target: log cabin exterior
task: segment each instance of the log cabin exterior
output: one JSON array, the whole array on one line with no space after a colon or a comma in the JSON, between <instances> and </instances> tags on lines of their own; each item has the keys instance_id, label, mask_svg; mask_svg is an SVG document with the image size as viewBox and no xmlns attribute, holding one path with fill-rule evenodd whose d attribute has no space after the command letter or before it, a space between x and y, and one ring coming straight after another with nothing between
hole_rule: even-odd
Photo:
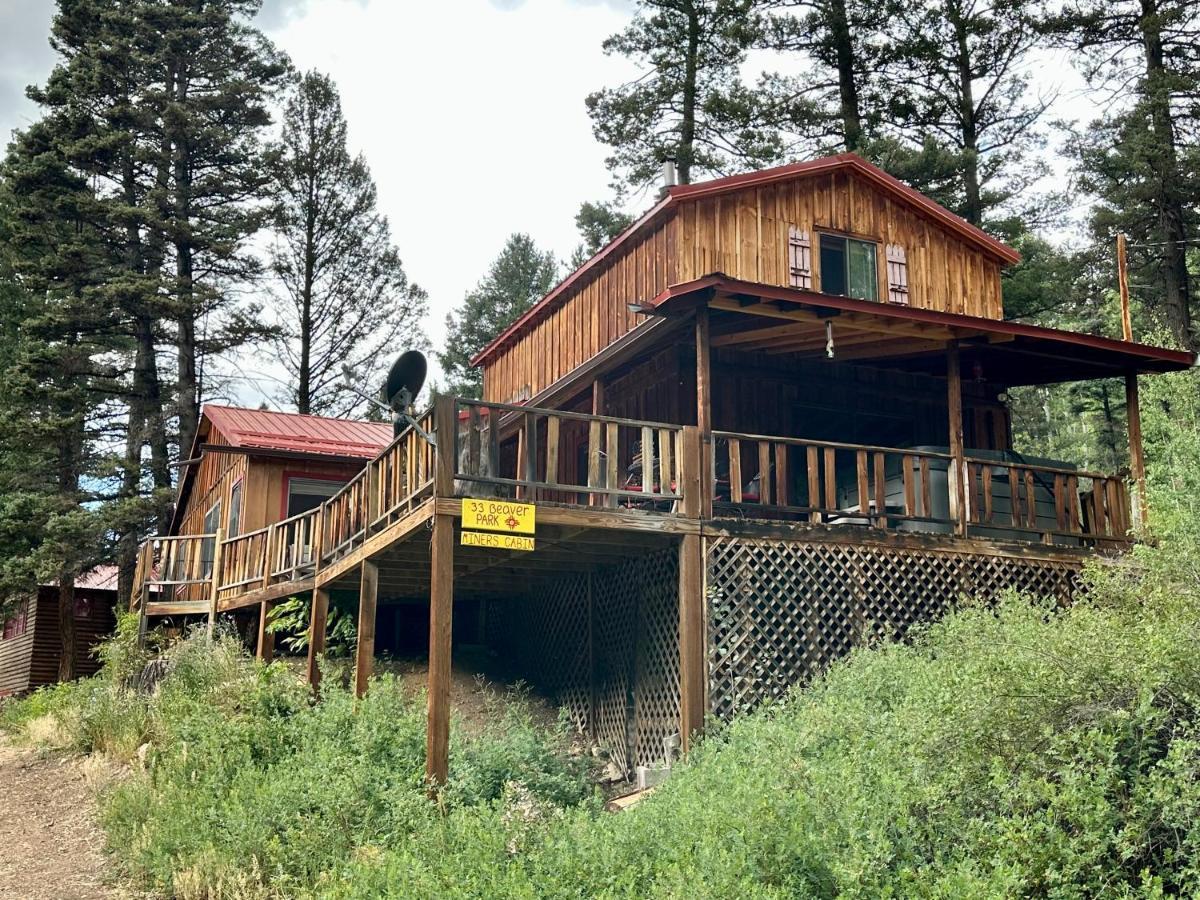
<instances>
[{"instance_id":1,"label":"log cabin exterior","mask_svg":"<svg viewBox=\"0 0 1200 900\"><path fill-rule=\"evenodd\" d=\"M41 585L35 594L22 601L11 615L0 624L0 699L21 694L58 682L62 649L59 625L59 593L57 585ZM102 567L78 579L75 588L75 668L78 678L98 672L100 663L95 654L97 645L110 636L115 626L117 597L115 568Z\"/></svg>"},{"instance_id":2,"label":"log cabin exterior","mask_svg":"<svg viewBox=\"0 0 1200 900\"><path fill-rule=\"evenodd\" d=\"M843 156L669 189L653 208L479 353L484 399L439 398L427 414L411 421L336 494L298 517L215 538L188 494L177 519L192 528L144 545L134 601L147 617L186 608L215 616L309 590L313 607L309 677L316 688L330 590L356 589L360 598L356 686L363 692L372 666L378 604L408 598L429 610L429 777L446 778L449 668L453 637L469 601L480 638L527 666L529 679L554 695L624 768L664 758L664 741L677 734L685 749L708 715L733 716L807 678L858 643L902 635L911 623L940 614L965 593L990 598L1011 587L1069 600L1088 554L1119 551L1132 541L1143 484L1137 376L1187 368L1192 354L1004 320L999 274L1018 254L854 155ZM1073 461L1032 458L1014 449L1006 392L1014 386L1111 377L1125 379L1131 450L1128 473L1081 470ZM463 525L472 498L533 506L537 528L530 544L479 541ZM191 559L204 539L217 548L212 565L164 566L165 548L182 542L175 559Z\"/></svg>"}]
</instances>

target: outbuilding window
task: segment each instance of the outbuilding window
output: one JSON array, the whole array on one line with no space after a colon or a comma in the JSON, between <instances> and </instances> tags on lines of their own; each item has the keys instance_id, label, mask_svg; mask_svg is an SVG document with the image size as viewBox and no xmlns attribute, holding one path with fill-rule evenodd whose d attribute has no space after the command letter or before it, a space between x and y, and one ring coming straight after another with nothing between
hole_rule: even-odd
<instances>
[{"instance_id":1,"label":"outbuilding window","mask_svg":"<svg viewBox=\"0 0 1200 900\"><path fill-rule=\"evenodd\" d=\"M4 620L2 631L0 631L0 639L11 639L25 634L27 628L28 608L29 604L26 600L21 602L8 618Z\"/></svg>"},{"instance_id":2,"label":"outbuilding window","mask_svg":"<svg viewBox=\"0 0 1200 900\"><path fill-rule=\"evenodd\" d=\"M879 297L877 260L875 243L845 237L822 234L820 238L820 269L821 289L823 293L878 302Z\"/></svg>"}]
</instances>

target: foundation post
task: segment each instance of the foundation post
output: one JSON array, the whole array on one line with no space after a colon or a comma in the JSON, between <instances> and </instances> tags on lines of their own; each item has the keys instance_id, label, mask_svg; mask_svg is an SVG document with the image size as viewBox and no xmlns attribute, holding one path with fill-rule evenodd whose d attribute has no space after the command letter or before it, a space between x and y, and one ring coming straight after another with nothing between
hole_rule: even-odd
<instances>
[{"instance_id":1,"label":"foundation post","mask_svg":"<svg viewBox=\"0 0 1200 900\"><path fill-rule=\"evenodd\" d=\"M361 564L360 587L360 598L357 628L357 642L355 662L355 697L362 698L366 693L373 670L379 574L377 564L370 560L366 560Z\"/></svg>"},{"instance_id":2,"label":"foundation post","mask_svg":"<svg viewBox=\"0 0 1200 900\"><path fill-rule=\"evenodd\" d=\"M454 519L453 515L435 514L432 523L427 731L427 779L432 787L445 783L448 776L450 697L454 565ZM437 445L434 478L434 498L452 497L454 493L455 444L456 426L453 397L442 397L435 403L433 418Z\"/></svg>"},{"instance_id":3,"label":"foundation post","mask_svg":"<svg viewBox=\"0 0 1200 900\"><path fill-rule=\"evenodd\" d=\"M703 538L698 533L682 535L679 547L679 591L680 721L681 746L685 753L689 750L693 737L703 732L706 705L707 659L705 630L704 555ZM701 481L703 451L699 428L684 426L682 441L684 457L681 461L683 513L688 519L698 520L703 495L710 492L702 490Z\"/></svg>"}]
</instances>

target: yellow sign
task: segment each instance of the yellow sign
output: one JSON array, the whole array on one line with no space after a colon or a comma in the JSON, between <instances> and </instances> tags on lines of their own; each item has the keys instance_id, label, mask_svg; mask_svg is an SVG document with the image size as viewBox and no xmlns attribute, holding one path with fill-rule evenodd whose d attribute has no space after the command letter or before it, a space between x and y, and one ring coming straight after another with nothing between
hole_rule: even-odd
<instances>
[{"instance_id":1,"label":"yellow sign","mask_svg":"<svg viewBox=\"0 0 1200 900\"><path fill-rule=\"evenodd\" d=\"M533 535L535 531L535 507L531 504L525 504L501 500L463 498L462 503L462 530L480 530L516 534Z\"/></svg>"},{"instance_id":2,"label":"yellow sign","mask_svg":"<svg viewBox=\"0 0 1200 900\"><path fill-rule=\"evenodd\" d=\"M529 551L535 550L535 538L520 535L465 531L461 531L461 544L465 546L472 546L510 550Z\"/></svg>"}]
</instances>

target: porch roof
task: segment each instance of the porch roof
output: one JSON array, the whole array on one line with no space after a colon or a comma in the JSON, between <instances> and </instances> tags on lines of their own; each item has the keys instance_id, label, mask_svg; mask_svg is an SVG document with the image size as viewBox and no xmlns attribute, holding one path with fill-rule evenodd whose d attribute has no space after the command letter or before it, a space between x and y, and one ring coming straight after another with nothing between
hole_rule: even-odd
<instances>
[{"instance_id":1,"label":"porch roof","mask_svg":"<svg viewBox=\"0 0 1200 900\"><path fill-rule=\"evenodd\" d=\"M1183 370L1197 364L1193 353L1033 325L820 294L805 290L742 281L717 273L687 283L671 286L641 308L645 313L670 317L686 313L706 304L711 311L711 346L757 352L823 357L826 353L826 322L831 323L835 359L936 375L945 374L945 351L950 341L958 341L964 364L991 383L1015 386Z\"/></svg>"}]
</instances>

